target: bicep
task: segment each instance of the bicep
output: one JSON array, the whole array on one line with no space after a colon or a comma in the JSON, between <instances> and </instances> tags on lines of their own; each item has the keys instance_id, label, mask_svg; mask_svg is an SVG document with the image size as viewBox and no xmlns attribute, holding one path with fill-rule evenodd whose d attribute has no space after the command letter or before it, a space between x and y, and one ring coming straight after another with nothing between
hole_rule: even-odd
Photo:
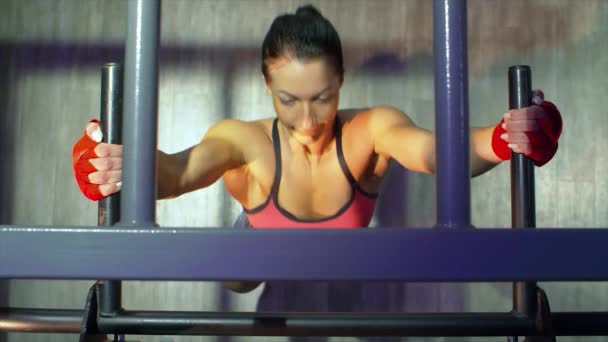
<instances>
[{"instance_id":1,"label":"bicep","mask_svg":"<svg viewBox=\"0 0 608 342\"><path fill-rule=\"evenodd\" d=\"M401 112L397 110L391 110L383 114L376 120L377 124L372 124L373 128L374 146L376 153L394 159L404 167L412 171L428 173L434 173L435 158L434 135L428 130L416 126L411 119Z\"/></svg>"},{"instance_id":2,"label":"bicep","mask_svg":"<svg viewBox=\"0 0 608 342\"><path fill-rule=\"evenodd\" d=\"M234 132L238 132L229 122L212 127L199 144L179 153L178 156L181 160L184 166L184 170L181 182L182 189L187 192L202 188L210 185L220 178L227 171L239 167L245 164L244 154L241 147L237 142Z\"/></svg>"}]
</instances>

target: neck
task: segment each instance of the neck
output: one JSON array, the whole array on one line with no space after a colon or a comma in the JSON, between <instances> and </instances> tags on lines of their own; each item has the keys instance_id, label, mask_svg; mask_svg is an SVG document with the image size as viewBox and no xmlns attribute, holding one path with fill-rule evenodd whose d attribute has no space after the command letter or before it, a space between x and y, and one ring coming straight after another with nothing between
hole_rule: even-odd
<instances>
[{"instance_id":1,"label":"neck","mask_svg":"<svg viewBox=\"0 0 608 342\"><path fill-rule=\"evenodd\" d=\"M295 156L305 157L310 162L318 162L328 151L332 150L332 143L335 137L334 132L334 121L328 123L321 135L314 140L309 142L302 142L288 129L282 125L281 125L284 135L287 139L287 144L291 153Z\"/></svg>"}]
</instances>

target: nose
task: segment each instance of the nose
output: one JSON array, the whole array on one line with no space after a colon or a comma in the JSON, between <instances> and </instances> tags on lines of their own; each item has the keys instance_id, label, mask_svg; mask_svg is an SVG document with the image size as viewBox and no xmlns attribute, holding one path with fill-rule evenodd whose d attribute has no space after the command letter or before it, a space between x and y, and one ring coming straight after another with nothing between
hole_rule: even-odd
<instances>
[{"instance_id":1,"label":"nose","mask_svg":"<svg viewBox=\"0 0 608 342\"><path fill-rule=\"evenodd\" d=\"M303 104L301 122L301 128L304 129L308 129L314 127L316 121L314 115L311 104L309 102L305 101Z\"/></svg>"}]
</instances>

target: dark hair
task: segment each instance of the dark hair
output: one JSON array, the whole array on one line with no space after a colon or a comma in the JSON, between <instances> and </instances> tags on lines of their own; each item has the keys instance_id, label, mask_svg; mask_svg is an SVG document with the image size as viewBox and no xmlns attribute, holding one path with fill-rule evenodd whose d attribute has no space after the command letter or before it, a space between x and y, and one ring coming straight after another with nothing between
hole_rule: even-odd
<instances>
[{"instance_id":1,"label":"dark hair","mask_svg":"<svg viewBox=\"0 0 608 342\"><path fill-rule=\"evenodd\" d=\"M306 5L298 8L295 14L285 14L275 18L264 40L262 47L262 71L265 77L269 79L267 63L271 60L288 54L298 59L307 60L318 58L326 58L328 62L332 64L338 74L343 78L344 70L341 42L338 33L330 22L312 5Z\"/></svg>"}]
</instances>

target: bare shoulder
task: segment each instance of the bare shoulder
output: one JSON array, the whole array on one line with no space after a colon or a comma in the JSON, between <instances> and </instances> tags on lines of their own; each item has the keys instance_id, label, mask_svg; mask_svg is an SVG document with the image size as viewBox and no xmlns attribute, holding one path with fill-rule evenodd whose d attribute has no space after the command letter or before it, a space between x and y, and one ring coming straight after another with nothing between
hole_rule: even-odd
<instances>
[{"instance_id":1,"label":"bare shoulder","mask_svg":"<svg viewBox=\"0 0 608 342\"><path fill-rule=\"evenodd\" d=\"M253 138L269 137L266 121L271 120L269 119L253 121L245 121L234 119L224 119L212 125L206 133L204 138L220 138L235 142Z\"/></svg>"},{"instance_id":2,"label":"bare shoulder","mask_svg":"<svg viewBox=\"0 0 608 342\"><path fill-rule=\"evenodd\" d=\"M225 119L214 124L205 134L203 141L218 140L232 147L233 151L238 153L244 156L246 160L250 160L268 146L272 144L271 133L272 119L267 119L252 121L246 121L234 119Z\"/></svg>"},{"instance_id":3,"label":"bare shoulder","mask_svg":"<svg viewBox=\"0 0 608 342\"><path fill-rule=\"evenodd\" d=\"M390 125L413 125L414 123L408 115L402 111L394 107L388 106L379 106L373 108L370 112L370 123L377 126Z\"/></svg>"},{"instance_id":4,"label":"bare shoulder","mask_svg":"<svg viewBox=\"0 0 608 342\"><path fill-rule=\"evenodd\" d=\"M266 122L271 119L252 121L245 121L233 119L226 119L216 123L210 127L203 138L203 140L214 139L221 139L227 142L237 145L246 144L244 145L254 144L257 142L263 142L269 139L270 135L269 130L270 125Z\"/></svg>"},{"instance_id":5,"label":"bare shoulder","mask_svg":"<svg viewBox=\"0 0 608 342\"><path fill-rule=\"evenodd\" d=\"M372 134L379 134L387 129L397 126L416 126L409 116L397 108L389 106L377 106L375 107L356 109L346 109L340 111L340 118L345 124L345 126L350 126L358 131L364 130Z\"/></svg>"}]
</instances>

